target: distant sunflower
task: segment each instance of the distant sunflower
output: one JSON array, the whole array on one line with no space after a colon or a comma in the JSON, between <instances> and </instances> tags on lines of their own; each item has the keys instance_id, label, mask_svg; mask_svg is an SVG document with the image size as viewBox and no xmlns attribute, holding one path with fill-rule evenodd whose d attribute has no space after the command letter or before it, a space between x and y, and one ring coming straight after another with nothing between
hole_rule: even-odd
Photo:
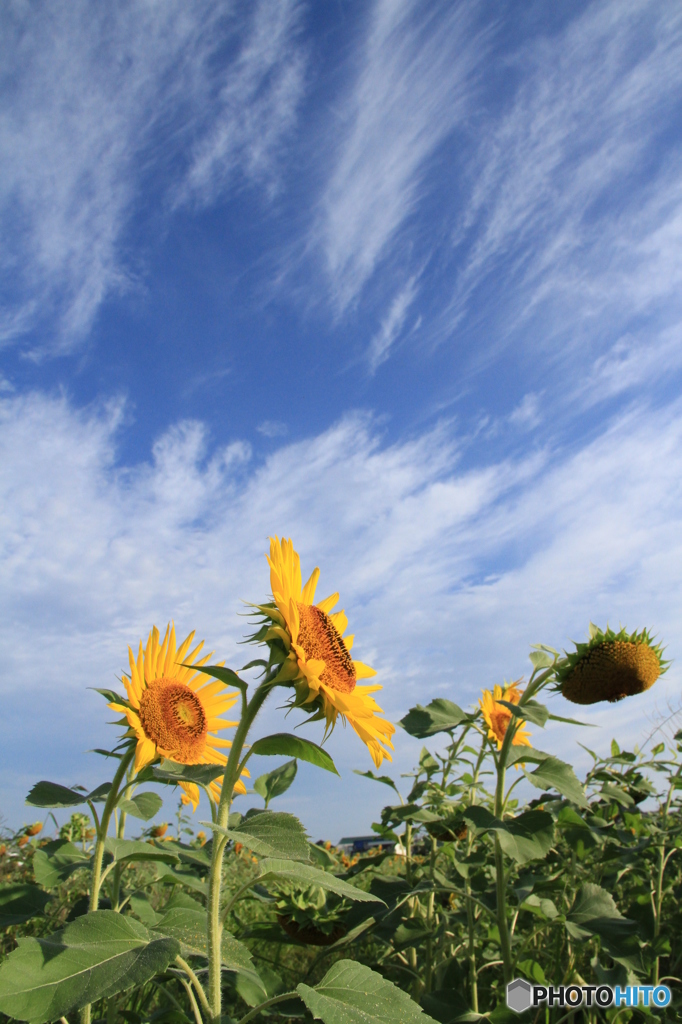
<instances>
[{"instance_id":1,"label":"distant sunflower","mask_svg":"<svg viewBox=\"0 0 682 1024\"><path fill-rule=\"evenodd\" d=\"M503 705L498 703L501 699L517 706L522 695L516 682L503 689L500 685L495 685L493 691L484 690L479 703L484 719L488 727L488 738L497 741L498 750L501 748L510 722L513 716L511 711ZM521 720L514 734L512 741L512 745L524 745L531 746L530 738L525 729L525 725Z\"/></svg>"},{"instance_id":2,"label":"distant sunflower","mask_svg":"<svg viewBox=\"0 0 682 1024\"><path fill-rule=\"evenodd\" d=\"M586 705L605 700L613 702L648 690L670 664L662 659L663 648L661 644L655 645L648 629L628 634L625 628L616 633L607 626L606 632L590 623L590 639L587 643L577 644L574 652L568 653L555 664L556 678L563 696L573 703Z\"/></svg>"},{"instance_id":3,"label":"distant sunflower","mask_svg":"<svg viewBox=\"0 0 682 1024\"><path fill-rule=\"evenodd\" d=\"M388 748L393 749L392 736L396 728L389 722L379 717L382 710L370 694L382 689L381 685L357 686L358 680L374 676L377 672L364 663L351 658L354 636L344 636L348 621L344 611L332 612L339 599L338 592L315 604L315 592L320 573L317 567L303 587L299 556L290 540L271 538L269 561L273 597L277 611L261 605L261 610L275 622L283 622L284 642L289 651L288 667L297 692L296 706L309 707L326 720L328 732L333 729L339 716L348 722L366 745L377 768L385 757L391 760Z\"/></svg>"},{"instance_id":4,"label":"distant sunflower","mask_svg":"<svg viewBox=\"0 0 682 1024\"><path fill-rule=\"evenodd\" d=\"M234 705L239 694L227 690L222 682L210 678L194 670L210 661L211 653L199 658L204 641L189 652L194 636L194 631L177 648L174 625L169 625L160 644L158 628L152 627L145 650L140 642L137 660L129 647L130 676L122 676L128 697L127 703L112 703L108 706L124 714L130 728L129 735L136 738L135 771L158 759L163 758L185 765L210 764L224 765L228 760L221 750L231 747L231 741L216 737L216 732L239 724L219 717ZM195 807L199 801L199 790L195 784L180 782L189 800ZM219 799L221 780L216 780L210 785L212 799ZM238 781L234 792L245 792L244 784Z\"/></svg>"}]
</instances>

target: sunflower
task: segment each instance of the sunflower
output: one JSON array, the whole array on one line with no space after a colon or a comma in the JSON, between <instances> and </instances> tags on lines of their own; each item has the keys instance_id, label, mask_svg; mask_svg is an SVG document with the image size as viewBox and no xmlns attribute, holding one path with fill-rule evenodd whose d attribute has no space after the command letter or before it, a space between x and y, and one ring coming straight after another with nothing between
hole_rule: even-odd
<instances>
[{"instance_id":1,"label":"sunflower","mask_svg":"<svg viewBox=\"0 0 682 1024\"><path fill-rule=\"evenodd\" d=\"M622 628L617 634L607 626L605 632L590 623L590 638L587 643L577 644L574 652L568 653L556 663L555 669L557 682L563 696L573 703L585 705L605 700L613 702L648 690L670 664L662 659L663 648L661 644L655 645L652 637L647 629L629 634Z\"/></svg>"},{"instance_id":2,"label":"sunflower","mask_svg":"<svg viewBox=\"0 0 682 1024\"><path fill-rule=\"evenodd\" d=\"M486 690L482 691L482 697L479 701L479 705L488 728L488 738L497 741L498 751L501 747L513 714L507 707L498 703L501 699L517 706L522 695L516 683L512 683L504 689L496 684L493 691ZM522 745L531 746L530 739L523 722L520 721L512 740L512 745Z\"/></svg>"},{"instance_id":3,"label":"sunflower","mask_svg":"<svg viewBox=\"0 0 682 1024\"><path fill-rule=\"evenodd\" d=\"M379 684L358 687L357 681L376 675L375 669L351 658L354 636L344 636L348 623L344 610L332 612L339 599L338 592L315 605L315 592L320 573L317 567L303 587L299 556L290 540L271 538L269 562L274 606L258 606L274 624L265 635L265 639L281 640L288 654L280 674L281 679L293 682L296 689L295 706L308 708L326 721L328 734L334 727L339 716L349 723L368 748L376 767L380 766L384 757L391 760L388 748L393 749L391 739L396 727L378 716L382 710L371 695L382 688Z\"/></svg>"},{"instance_id":4,"label":"sunflower","mask_svg":"<svg viewBox=\"0 0 682 1024\"><path fill-rule=\"evenodd\" d=\"M210 764L225 765L228 759L222 750L231 746L231 741L216 737L215 732L239 724L219 717L234 705L239 694L225 690L223 682L208 678L195 670L210 660L211 654L199 657L204 641L189 651L194 637L194 631L177 648L174 625L169 625L160 644L158 628L152 627L145 650L140 642L137 660L129 647L130 675L122 677L129 699L124 703L113 702L107 706L124 714L129 726L128 736L136 738L135 771L161 757L185 765ZM192 803L195 809L199 801L199 788L193 783L179 782L185 793L183 801ZM220 797L220 778L210 783L210 797L217 802ZM234 792L246 793L244 785L239 779Z\"/></svg>"}]
</instances>

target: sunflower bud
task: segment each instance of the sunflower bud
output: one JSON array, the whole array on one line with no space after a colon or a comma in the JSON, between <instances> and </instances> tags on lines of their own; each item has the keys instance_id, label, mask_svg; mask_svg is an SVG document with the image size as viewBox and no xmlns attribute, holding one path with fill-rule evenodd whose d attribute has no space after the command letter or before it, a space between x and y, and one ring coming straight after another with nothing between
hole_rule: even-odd
<instances>
[{"instance_id":1,"label":"sunflower bud","mask_svg":"<svg viewBox=\"0 0 682 1024\"><path fill-rule=\"evenodd\" d=\"M562 694L568 700L579 705L587 705L606 700L613 702L649 690L670 664L662 659L663 648L661 644L654 645L648 629L630 634L623 628L617 633L607 627L606 632L591 624L589 643L577 644L575 652L568 653L556 664L556 679Z\"/></svg>"},{"instance_id":2,"label":"sunflower bud","mask_svg":"<svg viewBox=\"0 0 682 1024\"><path fill-rule=\"evenodd\" d=\"M168 824L163 822L162 824L155 826L151 829L151 836L155 838L159 838L163 837L166 833L168 829Z\"/></svg>"},{"instance_id":3,"label":"sunflower bud","mask_svg":"<svg viewBox=\"0 0 682 1024\"><path fill-rule=\"evenodd\" d=\"M37 822L32 825L26 828L26 835L31 837L39 834L43 827L42 822Z\"/></svg>"}]
</instances>

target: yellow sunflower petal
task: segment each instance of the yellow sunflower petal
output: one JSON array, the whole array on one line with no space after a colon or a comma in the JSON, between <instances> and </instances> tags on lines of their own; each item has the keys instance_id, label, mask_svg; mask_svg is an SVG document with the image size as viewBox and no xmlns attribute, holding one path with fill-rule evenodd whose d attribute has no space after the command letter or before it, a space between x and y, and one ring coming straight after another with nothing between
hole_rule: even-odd
<instances>
[{"instance_id":1,"label":"yellow sunflower petal","mask_svg":"<svg viewBox=\"0 0 682 1024\"><path fill-rule=\"evenodd\" d=\"M194 783L180 782L180 786L184 790L192 804L194 814L200 802L200 794L198 786Z\"/></svg>"},{"instance_id":2,"label":"yellow sunflower petal","mask_svg":"<svg viewBox=\"0 0 682 1024\"><path fill-rule=\"evenodd\" d=\"M338 633L342 637L348 626L348 620L344 610L338 611L340 612L330 614L329 617Z\"/></svg>"},{"instance_id":3,"label":"yellow sunflower petal","mask_svg":"<svg viewBox=\"0 0 682 1024\"><path fill-rule=\"evenodd\" d=\"M361 662L353 660L353 663L355 667L356 677L358 679L370 678L376 675L376 670Z\"/></svg>"},{"instance_id":4,"label":"yellow sunflower petal","mask_svg":"<svg viewBox=\"0 0 682 1024\"><path fill-rule=\"evenodd\" d=\"M301 598L302 604L312 605L314 602L314 598L316 589L320 574L320 570L316 567L303 588Z\"/></svg>"},{"instance_id":5,"label":"yellow sunflower petal","mask_svg":"<svg viewBox=\"0 0 682 1024\"><path fill-rule=\"evenodd\" d=\"M135 758L135 771L139 772L145 765L150 763L156 759L157 755L157 750L156 745L149 737L138 741Z\"/></svg>"},{"instance_id":6,"label":"yellow sunflower petal","mask_svg":"<svg viewBox=\"0 0 682 1024\"><path fill-rule=\"evenodd\" d=\"M316 607L328 614L331 610L338 602L340 597L339 593L335 593L318 603Z\"/></svg>"}]
</instances>

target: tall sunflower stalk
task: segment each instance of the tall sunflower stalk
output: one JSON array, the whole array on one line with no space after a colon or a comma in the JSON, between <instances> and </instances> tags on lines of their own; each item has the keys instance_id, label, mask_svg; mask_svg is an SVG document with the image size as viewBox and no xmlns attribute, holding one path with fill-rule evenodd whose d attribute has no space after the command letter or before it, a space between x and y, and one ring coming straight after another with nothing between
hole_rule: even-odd
<instances>
[{"instance_id":1,"label":"tall sunflower stalk","mask_svg":"<svg viewBox=\"0 0 682 1024\"><path fill-rule=\"evenodd\" d=\"M549 681L553 674L552 667L542 671L535 667L524 691L519 690L517 682L504 688L496 686L493 692L484 690L480 705L483 718L488 727L488 739L494 760L496 779L494 798L494 815L499 821L503 820L510 792L515 783L505 791L506 775L510 752L513 745L531 746L529 735L525 729L525 721L521 713L522 709ZM496 830L494 840L497 918L505 986L513 979L513 967L511 937L508 918L504 856L498 833ZM514 714L511 707L518 708L518 713Z\"/></svg>"}]
</instances>

